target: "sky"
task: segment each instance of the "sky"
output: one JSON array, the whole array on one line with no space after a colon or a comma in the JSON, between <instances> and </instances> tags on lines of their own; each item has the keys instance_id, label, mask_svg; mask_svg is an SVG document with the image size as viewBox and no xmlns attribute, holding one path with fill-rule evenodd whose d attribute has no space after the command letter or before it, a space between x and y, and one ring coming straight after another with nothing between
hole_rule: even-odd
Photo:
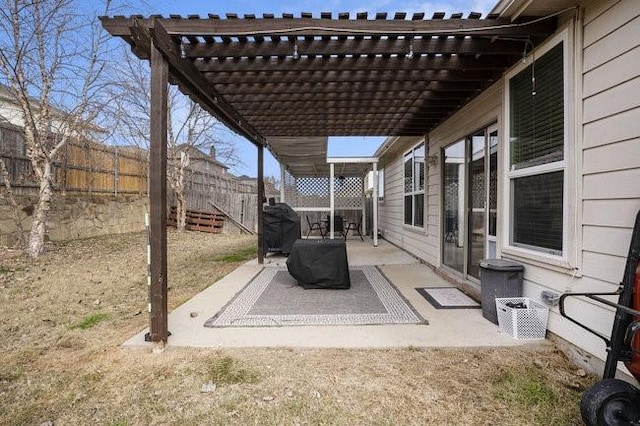
<instances>
[{"instance_id":1,"label":"sky","mask_svg":"<svg viewBox=\"0 0 640 426\"><path fill-rule=\"evenodd\" d=\"M221 15L228 13L261 15L265 13L273 13L277 16L284 12L300 16L300 12L312 12L314 17L321 12L351 12L368 12L371 17L377 12L387 12L390 16L399 11L405 12L409 15L418 12L424 12L428 18L435 12L445 12L446 16L458 12L466 14L473 11L486 15L499 0L438 0L434 1L414 0L401 1L379 0L319 0L307 1L285 0L276 1L272 0L157 0L149 3L152 13L165 15L176 14L184 16L196 14L205 17L210 13ZM328 156L337 157L351 156L352 157L371 156L384 140L384 137L369 137L335 138L329 138ZM234 141L244 164L233 167L230 171L238 176L243 174L254 177L257 175L257 150L253 144L240 136L228 132L227 137ZM278 163L266 149L264 165L265 176L280 177L280 168ZM131 13L140 13L147 14L146 11L132 11Z\"/></svg>"}]
</instances>

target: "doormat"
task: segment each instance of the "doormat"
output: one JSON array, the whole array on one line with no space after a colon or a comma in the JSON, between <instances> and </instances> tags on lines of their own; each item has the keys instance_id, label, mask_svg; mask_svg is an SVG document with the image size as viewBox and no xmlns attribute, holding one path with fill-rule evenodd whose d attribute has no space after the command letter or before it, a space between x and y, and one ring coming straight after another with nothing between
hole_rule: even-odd
<instances>
[{"instance_id":1,"label":"doormat","mask_svg":"<svg viewBox=\"0 0 640 426\"><path fill-rule=\"evenodd\" d=\"M403 298L395 288L375 266L364 266L350 269L351 288L343 290L327 289L305 289L297 285L296 281L285 268L266 267L215 316L206 321L205 327L253 327L286 326L404 324L423 324L427 323Z\"/></svg>"},{"instance_id":2,"label":"doormat","mask_svg":"<svg viewBox=\"0 0 640 426\"><path fill-rule=\"evenodd\" d=\"M480 308L481 306L471 298L458 289L451 287L436 287L434 288L416 288L417 291L432 305L437 309L457 309Z\"/></svg>"}]
</instances>

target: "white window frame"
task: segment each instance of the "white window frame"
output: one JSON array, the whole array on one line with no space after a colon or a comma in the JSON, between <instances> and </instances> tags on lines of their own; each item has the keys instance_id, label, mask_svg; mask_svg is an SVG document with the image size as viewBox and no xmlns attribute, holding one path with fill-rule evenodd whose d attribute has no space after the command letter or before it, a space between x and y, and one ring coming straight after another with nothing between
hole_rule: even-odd
<instances>
[{"instance_id":1,"label":"white window frame","mask_svg":"<svg viewBox=\"0 0 640 426\"><path fill-rule=\"evenodd\" d=\"M500 249L501 253L526 260L531 260L543 266L549 265L565 269L576 269L570 265L575 265L574 251L570 250L571 246L576 243L576 235L575 226L570 225L569 218L576 215L576 207L574 202L569 202L569 194L575 194L575 167L572 163L575 155L575 107L574 92L577 85L575 67L573 63L574 56L573 23L571 22L535 50L535 57L539 58L560 43L563 43L563 63L564 83L563 87L564 109L564 129L563 160L521 169L511 170L510 165L510 80L531 64L532 54L528 56L526 64L520 63L515 66L505 74L504 81L503 114L503 136L504 146L502 152L502 164L504 172L502 178L502 196L504 201L502 205L502 245ZM517 178L553 172L563 170L563 222L562 253L551 253L542 250L512 245L512 218L513 204L512 181Z\"/></svg>"},{"instance_id":2,"label":"white window frame","mask_svg":"<svg viewBox=\"0 0 640 426\"><path fill-rule=\"evenodd\" d=\"M402 186L403 190L402 195L402 201L403 211L402 220L403 226L407 228L421 231L426 230L426 222L427 218L426 213L426 182L428 170L427 169L428 147L425 139L422 139L414 145L402 155ZM422 190L417 190L415 189L417 181L415 174L414 152L421 144L424 148L424 178L422 184ZM414 196L423 194L423 224L420 226L415 224L415 219ZM407 155L411 155L412 179L412 191L407 192L405 186L405 158ZM411 224L405 223L405 197L410 196L412 197L412 220Z\"/></svg>"}]
</instances>

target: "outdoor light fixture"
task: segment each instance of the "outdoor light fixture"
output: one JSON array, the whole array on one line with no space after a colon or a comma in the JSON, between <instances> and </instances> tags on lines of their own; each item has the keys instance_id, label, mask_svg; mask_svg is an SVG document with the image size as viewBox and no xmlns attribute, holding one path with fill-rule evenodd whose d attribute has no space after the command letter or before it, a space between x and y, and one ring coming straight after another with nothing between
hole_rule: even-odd
<instances>
[{"instance_id":1,"label":"outdoor light fixture","mask_svg":"<svg viewBox=\"0 0 640 426\"><path fill-rule=\"evenodd\" d=\"M293 59L296 60L299 58L298 48L297 41L295 41L294 44Z\"/></svg>"},{"instance_id":2,"label":"outdoor light fixture","mask_svg":"<svg viewBox=\"0 0 640 426\"><path fill-rule=\"evenodd\" d=\"M413 48L412 39L410 39L409 44L409 51L407 55L405 56L409 59L412 59L414 56L414 52Z\"/></svg>"},{"instance_id":3,"label":"outdoor light fixture","mask_svg":"<svg viewBox=\"0 0 640 426\"><path fill-rule=\"evenodd\" d=\"M535 58L534 45L530 40L526 40L524 50L522 56L522 63L526 65L527 59L527 47L529 46L531 47L532 63L531 67L532 67L531 81L532 87L531 95L534 96L537 94L536 88L535 71Z\"/></svg>"}]
</instances>

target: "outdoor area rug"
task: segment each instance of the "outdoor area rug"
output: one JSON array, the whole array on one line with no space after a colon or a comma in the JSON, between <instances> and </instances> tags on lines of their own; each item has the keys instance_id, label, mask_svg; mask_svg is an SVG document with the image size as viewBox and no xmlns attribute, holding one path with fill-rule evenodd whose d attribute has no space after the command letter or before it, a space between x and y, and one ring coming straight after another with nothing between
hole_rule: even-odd
<instances>
[{"instance_id":1,"label":"outdoor area rug","mask_svg":"<svg viewBox=\"0 0 640 426\"><path fill-rule=\"evenodd\" d=\"M206 321L205 327L243 327L333 325L412 324L423 324L427 323L418 313L414 311L377 267L370 266L350 268L351 289L345 290L323 289L302 289L286 269L270 267L264 269L215 316Z\"/></svg>"},{"instance_id":2,"label":"outdoor area rug","mask_svg":"<svg viewBox=\"0 0 640 426\"><path fill-rule=\"evenodd\" d=\"M480 308L480 305L471 298L458 289L451 287L436 287L434 288L416 288L417 291L432 305L437 309L455 309Z\"/></svg>"}]
</instances>

